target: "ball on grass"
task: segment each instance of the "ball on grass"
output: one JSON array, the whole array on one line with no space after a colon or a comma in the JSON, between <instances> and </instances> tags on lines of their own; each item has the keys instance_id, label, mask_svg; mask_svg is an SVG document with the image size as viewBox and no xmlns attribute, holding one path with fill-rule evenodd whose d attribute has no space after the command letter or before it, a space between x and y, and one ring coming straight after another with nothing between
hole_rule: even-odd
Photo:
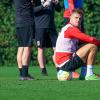
<instances>
[{"instance_id":1,"label":"ball on grass","mask_svg":"<svg viewBox=\"0 0 100 100\"><path fill-rule=\"evenodd\" d=\"M57 72L57 77L59 81L64 81L71 80L72 79L72 75L71 72L63 71L64 70L59 70L58 74Z\"/></svg>"}]
</instances>

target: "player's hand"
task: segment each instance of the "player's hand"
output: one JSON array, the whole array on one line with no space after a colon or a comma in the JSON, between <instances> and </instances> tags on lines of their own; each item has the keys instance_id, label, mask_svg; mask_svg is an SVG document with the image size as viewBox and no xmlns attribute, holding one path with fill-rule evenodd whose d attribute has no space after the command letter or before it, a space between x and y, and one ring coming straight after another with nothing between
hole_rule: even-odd
<instances>
[{"instance_id":1,"label":"player's hand","mask_svg":"<svg viewBox=\"0 0 100 100\"><path fill-rule=\"evenodd\" d=\"M59 2L59 0L55 0L55 4L58 4Z\"/></svg>"},{"instance_id":2,"label":"player's hand","mask_svg":"<svg viewBox=\"0 0 100 100\"><path fill-rule=\"evenodd\" d=\"M41 3L44 3L45 1L46 0L41 0Z\"/></svg>"},{"instance_id":3,"label":"player's hand","mask_svg":"<svg viewBox=\"0 0 100 100\"><path fill-rule=\"evenodd\" d=\"M42 4L44 8L45 7L49 7L51 3L51 2L47 0L47 1Z\"/></svg>"},{"instance_id":4,"label":"player's hand","mask_svg":"<svg viewBox=\"0 0 100 100\"><path fill-rule=\"evenodd\" d=\"M41 4L43 5L46 1L47 0L41 0Z\"/></svg>"},{"instance_id":5,"label":"player's hand","mask_svg":"<svg viewBox=\"0 0 100 100\"><path fill-rule=\"evenodd\" d=\"M53 3L58 4L59 2L59 0L52 0Z\"/></svg>"}]
</instances>

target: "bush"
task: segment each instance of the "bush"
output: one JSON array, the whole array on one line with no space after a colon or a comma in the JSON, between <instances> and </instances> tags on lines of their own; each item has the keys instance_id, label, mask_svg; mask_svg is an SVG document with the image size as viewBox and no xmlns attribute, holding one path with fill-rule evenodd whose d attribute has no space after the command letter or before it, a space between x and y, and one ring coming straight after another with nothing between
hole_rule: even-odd
<instances>
[{"instance_id":1,"label":"bush","mask_svg":"<svg viewBox=\"0 0 100 100\"><path fill-rule=\"evenodd\" d=\"M15 52L16 50L16 40L15 33L15 29L14 25L15 27L14 15L14 11L15 11L13 6L11 2L12 1L7 0L9 1L1 1L0 3L3 3L1 4L0 5L0 64L15 63L15 62L16 56L15 58L16 52ZM13 59L14 57L15 59Z\"/></svg>"},{"instance_id":2,"label":"bush","mask_svg":"<svg viewBox=\"0 0 100 100\"><path fill-rule=\"evenodd\" d=\"M17 43L15 33L15 11L14 6L12 2L12 0L1 0L0 3L0 65L7 64L15 64L16 62L17 45ZM87 0L85 1L84 2L84 8L85 14L84 21L85 19L84 24L86 33L88 33L88 34L99 38L100 40L100 34L99 36L100 30L100 19L99 15L100 9L99 10L100 4L100 0ZM63 25L63 0L60 0L62 7L62 12L60 13L56 13L55 18L57 29L58 33ZM46 52L47 63L49 64L53 64L52 59L51 61L53 52L52 53L51 49L47 49ZM34 46L33 48L32 57L31 56L32 60L32 64L36 65L37 63L37 50ZM98 60L96 62L100 61L100 57L99 55L97 56Z\"/></svg>"},{"instance_id":3,"label":"bush","mask_svg":"<svg viewBox=\"0 0 100 100\"><path fill-rule=\"evenodd\" d=\"M100 40L100 34L99 36L100 31L100 27L99 29L100 25L100 19L99 15L100 9L99 10L100 4L100 0L94 0L96 1L92 0L86 0L84 4L85 17L84 18L85 22L84 20L85 24L84 22L85 29L88 34L99 38Z\"/></svg>"}]
</instances>

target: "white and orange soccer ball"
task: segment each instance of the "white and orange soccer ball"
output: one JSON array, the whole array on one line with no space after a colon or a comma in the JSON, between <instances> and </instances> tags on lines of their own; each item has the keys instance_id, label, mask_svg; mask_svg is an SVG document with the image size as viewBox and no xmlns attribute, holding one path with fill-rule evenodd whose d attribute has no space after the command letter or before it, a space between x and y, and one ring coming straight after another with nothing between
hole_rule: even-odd
<instances>
[{"instance_id":1,"label":"white and orange soccer ball","mask_svg":"<svg viewBox=\"0 0 100 100\"><path fill-rule=\"evenodd\" d=\"M58 74L57 72L57 77L59 81L67 81L72 79L72 73L70 72L65 71L61 70L59 70Z\"/></svg>"}]
</instances>

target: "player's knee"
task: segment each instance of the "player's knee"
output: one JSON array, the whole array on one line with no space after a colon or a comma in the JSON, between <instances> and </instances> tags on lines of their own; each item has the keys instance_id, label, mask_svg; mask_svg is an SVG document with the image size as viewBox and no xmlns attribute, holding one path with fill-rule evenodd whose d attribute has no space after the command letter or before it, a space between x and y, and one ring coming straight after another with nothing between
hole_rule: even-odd
<instances>
[{"instance_id":1,"label":"player's knee","mask_svg":"<svg viewBox=\"0 0 100 100\"><path fill-rule=\"evenodd\" d=\"M97 46L94 44L89 44L90 49L94 49L97 50Z\"/></svg>"}]
</instances>

